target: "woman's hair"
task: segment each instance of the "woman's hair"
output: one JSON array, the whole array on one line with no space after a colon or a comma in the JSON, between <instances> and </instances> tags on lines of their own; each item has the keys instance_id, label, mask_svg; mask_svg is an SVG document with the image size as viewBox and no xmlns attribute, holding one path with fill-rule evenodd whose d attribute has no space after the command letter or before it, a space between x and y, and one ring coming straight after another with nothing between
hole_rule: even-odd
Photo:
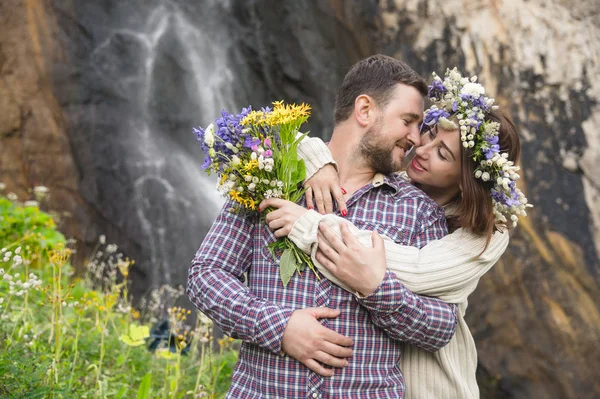
<instances>
[{"instance_id":1,"label":"woman's hair","mask_svg":"<svg viewBox=\"0 0 600 399\"><path fill-rule=\"evenodd\" d=\"M461 146L462 169L461 178L461 192L453 202L457 209L448 219L448 225L451 232L459 228L468 228L475 234L487 236L485 249L489 244L492 235L497 228L493 210L491 191L495 182L475 178L475 171L478 165L472 160L471 149L466 149ZM499 136L500 153L508 152L508 160L516 163L519 158L521 146L518 132L512 120L506 115L498 111L491 111L486 115L485 120L500 123Z\"/></svg>"}]
</instances>

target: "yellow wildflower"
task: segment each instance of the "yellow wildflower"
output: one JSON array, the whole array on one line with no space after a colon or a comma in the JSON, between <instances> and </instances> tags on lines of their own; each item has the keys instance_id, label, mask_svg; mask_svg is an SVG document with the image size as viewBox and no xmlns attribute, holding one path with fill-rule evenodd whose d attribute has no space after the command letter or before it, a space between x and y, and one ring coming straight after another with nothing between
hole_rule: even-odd
<instances>
[{"instance_id":1,"label":"yellow wildflower","mask_svg":"<svg viewBox=\"0 0 600 399\"><path fill-rule=\"evenodd\" d=\"M257 169L259 164L257 160L249 160L244 166L244 170L247 171L251 171Z\"/></svg>"},{"instance_id":2,"label":"yellow wildflower","mask_svg":"<svg viewBox=\"0 0 600 399\"><path fill-rule=\"evenodd\" d=\"M232 201L242 204L243 204L244 201L241 197L239 192L234 190L230 190L228 194Z\"/></svg>"},{"instance_id":3,"label":"yellow wildflower","mask_svg":"<svg viewBox=\"0 0 600 399\"><path fill-rule=\"evenodd\" d=\"M229 177L227 173L226 175L225 173L221 175L221 178L219 182L219 185L223 185L228 178Z\"/></svg>"},{"instance_id":4,"label":"yellow wildflower","mask_svg":"<svg viewBox=\"0 0 600 399\"><path fill-rule=\"evenodd\" d=\"M239 122L243 126L261 126L265 124L265 113L262 111L257 111L253 110Z\"/></svg>"},{"instance_id":5,"label":"yellow wildflower","mask_svg":"<svg viewBox=\"0 0 600 399\"><path fill-rule=\"evenodd\" d=\"M299 105L295 104L283 104L283 101L277 101L273 103L274 107L273 111L267 115L266 123L271 126L292 123L306 120L310 115L310 105L303 103Z\"/></svg>"},{"instance_id":6,"label":"yellow wildflower","mask_svg":"<svg viewBox=\"0 0 600 399\"><path fill-rule=\"evenodd\" d=\"M255 210L256 208L256 204L253 198L248 198L244 200L245 204L245 207L251 210Z\"/></svg>"}]
</instances>

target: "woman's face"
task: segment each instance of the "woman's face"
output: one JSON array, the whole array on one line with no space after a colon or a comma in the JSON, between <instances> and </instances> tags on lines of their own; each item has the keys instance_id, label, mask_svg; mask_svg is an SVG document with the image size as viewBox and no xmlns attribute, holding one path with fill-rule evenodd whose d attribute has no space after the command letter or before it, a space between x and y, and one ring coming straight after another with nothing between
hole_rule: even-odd
<instances>
[{"instance_id":1,"label":"woman's face","mask_svg":"<svg viewBox=\"0 0 600 399\"><path fill-rule=\"evenodd\" d=\"M436 125L426 133L421 136L421 145L415 149L415 156L408 166L407 171L408 175L413 182L418 184L421 189L430 195L434 194L457 193L459 189L459 185L461 181L461 146L459 130L447 131Z\"/></svg>"}]
</instances>

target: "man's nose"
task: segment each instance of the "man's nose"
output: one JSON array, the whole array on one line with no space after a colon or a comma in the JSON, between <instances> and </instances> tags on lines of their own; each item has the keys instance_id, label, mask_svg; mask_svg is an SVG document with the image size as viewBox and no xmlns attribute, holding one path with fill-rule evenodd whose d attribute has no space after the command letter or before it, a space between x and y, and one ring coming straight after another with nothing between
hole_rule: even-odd
<instances>
[{"instance_id":1,"label":"man's nose","mask_svg":"<svg viewBox=\"0 0 600 399\"><path fill-rule=\"evenodd\" d=\"M421 145L420 144L420 131L418 125L414 124L410 129L409 133L407 137L408 141L412 143L412 145L417 146Z\"/></svg>"}]
</instances>

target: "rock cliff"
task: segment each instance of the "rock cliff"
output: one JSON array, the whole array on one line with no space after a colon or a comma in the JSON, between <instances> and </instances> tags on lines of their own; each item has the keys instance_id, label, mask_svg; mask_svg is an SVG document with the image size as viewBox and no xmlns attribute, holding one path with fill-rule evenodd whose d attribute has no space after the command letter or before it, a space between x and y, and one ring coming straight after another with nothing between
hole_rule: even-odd
<instances>
[{"instance_id":1,"label":"rock cliff","mask_svg":"<svg viewBox=\"0 0 600 399\"><path fill-rule=\"evenodd\" d=\"M448 1L405 0L304 2L267 0L254 1L106 0L87 2L48 0L0 0L0 180L25 200L34 185L45 184L53 193L45 207L59 211L63 232L79 241L76 261L80 266L101 233L137 261L133 274L134 292L140 295L160 283L183 284L188 264L221 205L211 181L200 173L201 155L190 127L207 124L224 107L233 110L247 104L263 105L274 99L310 102L315 110L310 127L313 134L327 138L332 128L331 114L335 91L348 67L362 57L379 52L402 58L425 76L454 66L478 77L515 120L523 138L522 187L535 206L529 218L520 224L505 255L471 297L467 317L478 345L482 398L600 398L600 263L600 212L598 208L600 181L594 170L600 160L600 83L600 19L595 1L538 0Z\"/></svg>"}]
</instances>

